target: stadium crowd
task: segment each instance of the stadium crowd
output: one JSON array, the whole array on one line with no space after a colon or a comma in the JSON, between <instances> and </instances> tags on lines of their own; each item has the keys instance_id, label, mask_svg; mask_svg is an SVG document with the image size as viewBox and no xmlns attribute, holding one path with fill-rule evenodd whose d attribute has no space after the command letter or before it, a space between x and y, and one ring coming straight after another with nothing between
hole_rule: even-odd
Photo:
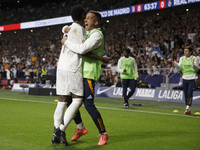
<instances>
[{"instance_id":1,"label":"stadium crowd","mask_svg":"<svg viewBox=\"0 0 200 150\"><path fill-rule=\"evenodd\" d=\"M71 7L77 4L79 4L83 5L86 9L88 12L91 8L94 10L104 10L123 7L139 4L151 2L157 0L137 0L139 1L131 0L122 0L124 1L116 0L86 0L67 0L69 1L63 0L56 0L58 1L53 0L47 1L49 0L38 1L40 0L36 0L34 1L30 1L21 3L11 2L3 3L1 8L1 4L0 6L0 10L1 16L0 21L0 25L10 24L24 22L38 20L46 19L65 16L70 15L70 11Z\"/></svg>"},{"instance_id":2,"label":"stadium crowd","mask_svg":"<svg viewBox=\"0 0 200 150\"><path fill-rule=\"evenodd\" d=\"M193 55L199 59L200 53L199 48L200 50L200 10L191 10L187 11L183 11L171 12L169 13L153 15L139 16L130 15L126 17L117 19L112 19L108 22L104 20L101 27L105 37L105 47L103 55L113 58L108 64L102 64L102 74L99 81L101 83L105 83L108 85L117 84L119 77L117 71L117 63L122 54L123 48L128 48L131 50L131 54L136 60L137 64L140 69L140 74L157 74L166 73L172 72L176 73L177 71L170 61L174 60L178 61L180 57L184 55L184 47L190 45L193 49ZM0 62L1 76L5 77L5 70L9 68L14 68L15 64L17 67L19 73L26 68L31 72L36 72L35 69L39 70L43 67L47 69L56 69L56 67L61 47L62 31L61 33L62 26L55 26L57 27L40 28L31 30L27 30L11 32L2 32L0 35ZM30 19L31 18L26 18L26 15L31 16L28 12L22 13L21 18L26 20L16 20L14 18L6 18L4 17L5 21L10 19L14 22L11 23L25 21L43 19L57 16L50 16L51 12L47 10L43 13L43 12ZM51 7L54 13L53 9L59 10L60 12L59 16L65 15L65 11L59 7L64 3L60 3L56 9L52 6L46 6L47 4L41 7ZM70 5L75 3L71 1L69 7L62 6L66 10L70 10ZM154 51L153 47L159 47L160 51ZM7 10L9 15L4 15L7 16L12 16L12 12ZM37 10L44 9L39 7L34 11L40 12ZM92 6L88 5L87 9L93 8ZM100 8L104 9L103 5L96 8ZM24 76L24 72L21 76L18 72L19 77ZM110 2L109 0L105 0L105 2ZM51 3L47 5L54 5ZM97 3L101 4L97 0ZM27 9L29 12L31 9Z\"/></svg>"}]
</instances>

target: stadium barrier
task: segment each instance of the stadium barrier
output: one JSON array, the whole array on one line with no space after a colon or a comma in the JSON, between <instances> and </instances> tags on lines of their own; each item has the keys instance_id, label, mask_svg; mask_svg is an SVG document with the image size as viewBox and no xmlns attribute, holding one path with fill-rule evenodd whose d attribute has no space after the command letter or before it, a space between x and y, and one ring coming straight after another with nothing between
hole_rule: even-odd
<instances>
[{"instance_id":1,"label":"stadium barrier","mask_svg":"<svg viewBox=\"0 0 200 150\"><path fill-rule=\"evenodd\" d=\"M152 100L155 101L163 101L174 102L185 103L185 101L184 94L182 90L174 90L160 89L140 88L136 88L136 90L132 97L130 99ZM16 83L15 83L12 88L12 91L24 92L29 92L29 95L39 95L52 96L56 96L56 88L54 84L53 88L50 84L24 84L29 86L27 87L29 88L23 89L20 85L22 84ZM95 97L105 97L122 98L122 91L123 91L122 87L103 87L96 84L95 87ZM200 91L194 91L193 94L193 104L200 104ZM127 92L129 92L131 90L128 88Z\"/></svg>"},{"instance_id":2,"label":"stadium barrier","mask_svg":"<svg viewBox=\"0 0 200 150\"><path fill-rule=\"evenodd\" d=\"M132 97L129 99L136 99L147 100L160 101L177 102L181 103L185 103L185 101L184 94L182 90L175 90L159 89L141 88L136 88L136 90ZM95 87L95 97L109 97L118 98L122 98L122 95L123 91L122 87L101 87L97 85ZM193 104L200 104L200 91L194 91L193 94ZM129 87L127 93L130 91Z\"/></svg>"}]
</instances>

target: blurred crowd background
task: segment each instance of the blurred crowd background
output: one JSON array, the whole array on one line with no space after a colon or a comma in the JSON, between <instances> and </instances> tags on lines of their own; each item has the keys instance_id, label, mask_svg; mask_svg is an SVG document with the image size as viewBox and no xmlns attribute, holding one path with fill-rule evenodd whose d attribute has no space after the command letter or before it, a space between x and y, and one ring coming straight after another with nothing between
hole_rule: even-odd
<instances>
[{"instance_id":1,"label":"blurred crowd background","mask_svg":"<svg viewBox=\"0 0 200 150\"><path fill-rule=\"evenodd\" d=\"M30 21L46 19L70 15L70 11L71 7L77 4L83 5L87 11L91 10L91 9L95 10L99 10L99 11L129 6L137 4L148 3L148 2L157 1L155 0L122 0L124 1L118 0L28 0L30 1L24 0L20 0L16 1L12 0L13 2L11 2L3 3L1 8L0 9L1 16L0 21L0 25L17 23Z\"/></svg>"},{"instance_id":2,"label":"blurred crowd background","mask_svg":"<svg viewBox=\"0 0 200 150\"><path fill-rule=\"evenodd\" d=\"M184 48L190 45L193 49L193 54L200 62L200 9L179 9L172 11L168 11L157 13L144 13L140 15L136 14L129 15L116 18L115 17L103 20L101 26L105 39L105 47L103 55L112 58L108 64L102 63L102 74L99 80L101 84L105 83L109 86L118 83L119 75L117 72L117 63L122 54L123 48L128 48L131 50L131 54L136 60L137 65L140 74L162 74L177 73L178 71L173 66L171 61L174 60L179 61L180 57L184 55ZM34 73L44 68L48 70L56 69L61 47L61 40L63 36L61 30L64 25L53 26L41 28L3 32L0 33L0 64L1 76L2 78L6 77L6 69L10 69L12 71L15 65L18 71L17 77L22 79L26 68L31 72L30 78L34 78ZM103 10L134 5L138 3L146 3L151 1L146 0L136 1L127 0L123 1L115 0L103 0L103 2L99 0L90 1L86 0L67 1L59 0L60 1L45 2L41 4L35 3L9 7L4 7L0 9L1 16L0 19L0 24L9 24L65 16L69 15L71 6L78 4L82 4L88 10ZM153 47L159 47L161 53L154 51Z\"/></svg>"}]
</instances>

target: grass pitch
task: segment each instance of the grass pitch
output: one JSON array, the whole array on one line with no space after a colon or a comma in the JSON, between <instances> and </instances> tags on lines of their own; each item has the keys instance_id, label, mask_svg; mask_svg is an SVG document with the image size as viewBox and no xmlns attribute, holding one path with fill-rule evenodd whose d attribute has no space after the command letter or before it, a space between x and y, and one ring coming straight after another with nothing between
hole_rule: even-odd
<instances>
[{"instance_id":1,"label":"grass pitch","mask_svg":"<svg viewBox=\"0 0 200 150\"><path fill-rule=\"evenodd\" d=\"M181 103L162 102L142 100L130 100L130 105L129 109L124 109L123 106L122 99L112 98L103 98L95 97L95 104L101 114L108 133L110 137L106 145L102 146L98 146L98 131L91 118L83 106L80 109L84 124L88 130L88 133L75 142L69 141L73 137L76 126L73 120L66 130L66 137L70 145L65 147L63 144L52 144L51 141L53 130L53 115L57 102L53 101L59 97L45 96L34 96L22 93L23 92L12 92L8 90L0 90L0 150L57 150L61 149L74 150L92 150L96 149L103 150L189 150L199 150L200 146L198 142L200 141L200 116L193 114L200 111L199 105L192 105L191 109L192 113L191 115L184 115L185 104ZM131 103L142 103L143 107L137 106L132 106ZM180 112L173 113L173 110L177 110Z\"/></svg>"}]
</instances>

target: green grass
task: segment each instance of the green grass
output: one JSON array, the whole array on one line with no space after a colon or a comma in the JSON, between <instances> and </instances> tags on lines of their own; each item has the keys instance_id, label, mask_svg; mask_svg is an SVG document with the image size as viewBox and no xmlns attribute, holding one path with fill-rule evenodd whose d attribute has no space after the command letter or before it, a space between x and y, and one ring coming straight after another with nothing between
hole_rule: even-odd
<instances>
[{"instance_id":1,"label":"green grass","mask_svg":"<svg viewBox=\"0 0 200 150\"><path fill-rule=\"evenodd\" d=\"M95 103L102 116L108 133L109 133L110 137L106 145L102 146L97 145L99 138L97 138L98 134L98 131L91 118L83 106L80 109L83 121L88 130L88 133L75 142L70 142L71 137L73 137L76 126L73 120L66 130L66 137L70 145L65 147L63 144L52 144L51 141L53 129L53 116L56 105L54 101L58 97L44 96L34 96L18 92L12 92L8 90L0 90L0 137L0 150L58 150L62 149L73 150L92 150L96 149L103 150L180 150L199 150L200 146L198 142L200 141L200 117L194 114L194 113L199 111L199 105L192 105L192 115L184 115L185 104L179 103L162 102L142 100L130 100L130 104L135 103L142 103L143 107L137 106L132 106L128 109L123 109L122 99L112 98L96 98ZM180 111L177 113L172 113L175 109Z\"/></svg>"}]
</instances>

